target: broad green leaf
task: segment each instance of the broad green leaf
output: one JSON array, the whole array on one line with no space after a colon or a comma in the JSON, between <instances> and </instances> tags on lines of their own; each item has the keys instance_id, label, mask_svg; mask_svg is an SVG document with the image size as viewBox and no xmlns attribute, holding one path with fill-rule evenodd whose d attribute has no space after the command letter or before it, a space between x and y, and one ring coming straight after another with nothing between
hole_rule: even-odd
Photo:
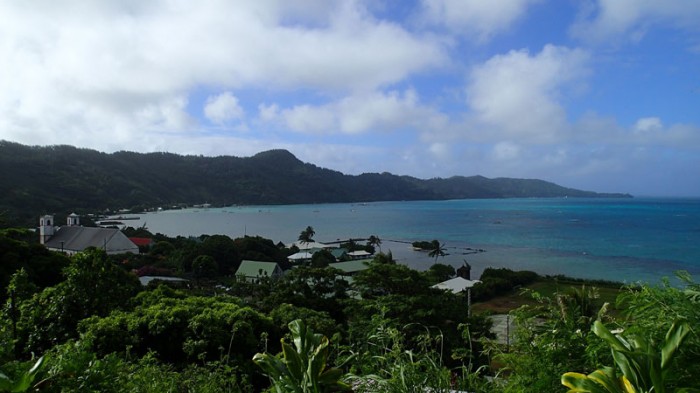
<instances>
[{"instance_id":1,"label":"broad green leaf","mask_svg":"<svg viewBox=\"0 0 700 393\"><path fill-rule=\"evenodd\" d=\"M562 375L561 382L563 385L570 389L567 393L609 393L601 385L590 379L586 375L579 373L569 372Z\"/></svg>"},{"instance_id":2,"label":"broad green leaf","mask_svg":"<svg viewBox=\"0 0 700 393\"><path fill-rule=\"evenodd\" d=\"M680 347L690 331L688 324L680 324L675 321L669 330L666 335L663 347L661 349L661 365L660 363L661 370L665 370L671 361L677 349Z\"/></svg>"},{"instance_id":3,"label":"broad green leaf","mask_svg":"<svg viewBox=\"0 0 700 393\"><path fill-rule=\"evenodd\" d=\"M303 378L305 370L304 362L298 353L288 344L282 341L282 348L287 370L289 373L296 381L301 382Z\"/></svg>"}]
</instances>

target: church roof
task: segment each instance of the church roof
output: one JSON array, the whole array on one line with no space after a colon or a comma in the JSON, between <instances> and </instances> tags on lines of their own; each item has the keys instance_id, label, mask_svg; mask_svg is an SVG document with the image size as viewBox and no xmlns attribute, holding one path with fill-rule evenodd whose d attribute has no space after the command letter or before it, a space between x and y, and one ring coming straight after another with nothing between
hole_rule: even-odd
<instances>
[{"instance_id":1,"label":"church roof","mask_svg":"<svg viewBox=\"0 0 700 393\"><path fill-rule=\"evenodd\" d=\"M45 247L57 250L74 251L81 251L87 248L92 247L104 249L109 253L122 253L129 252L138 253L138 248L122 233L118 229L110 228L102 228L75 226L64 226L59 228L53 236L45 242Z\"/></svg>"}]
</instances>

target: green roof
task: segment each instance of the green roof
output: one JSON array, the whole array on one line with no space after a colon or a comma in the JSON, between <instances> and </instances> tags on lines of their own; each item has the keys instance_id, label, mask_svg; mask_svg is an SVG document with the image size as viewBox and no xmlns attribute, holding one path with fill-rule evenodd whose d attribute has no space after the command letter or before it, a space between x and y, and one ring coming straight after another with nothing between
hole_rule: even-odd
<instances>
[{"instance_id":1,"label":"green roof","mask_svg":"<svg viewBox=\"0 0 700 393\"><path fill-rule=\"evenodd\" d=\"M347 250L343 248L338 248L330 250L331 254L336 258L341 258L343 255L347 254Z\"/></svg>"},{"instance_id":2,"label":"green roof","mask_svg":"<svg viewBox=\"0 0 700 393\"><path fill-rule=\"evenodd\" d=\"M269 262L259 261L243 260L240 265L235 275L243 275L247 277L258 277L265 276L272 277L274 273L275 275L281 273L281 269L276 262ZM275 273L276 268L278 271Z\"/></svg>"}]
</instances>

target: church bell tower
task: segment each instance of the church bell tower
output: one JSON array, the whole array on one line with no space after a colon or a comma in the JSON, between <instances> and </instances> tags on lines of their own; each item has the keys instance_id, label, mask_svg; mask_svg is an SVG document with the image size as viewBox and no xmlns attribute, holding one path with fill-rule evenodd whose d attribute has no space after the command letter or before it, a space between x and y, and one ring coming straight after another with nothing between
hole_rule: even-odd
<instances>
[{"instance_id":1,"label":"church bell tower","mask_svg":"<svg viewBox=\"0 0 700 393\"><path fill-rule=\"evenodd\" d=\"M40 236L40 243L43 245L47 241L53 236L55 231L54 222L54 215L45 215L40 218L39 232Z\"/></svg>"}]
</instances>

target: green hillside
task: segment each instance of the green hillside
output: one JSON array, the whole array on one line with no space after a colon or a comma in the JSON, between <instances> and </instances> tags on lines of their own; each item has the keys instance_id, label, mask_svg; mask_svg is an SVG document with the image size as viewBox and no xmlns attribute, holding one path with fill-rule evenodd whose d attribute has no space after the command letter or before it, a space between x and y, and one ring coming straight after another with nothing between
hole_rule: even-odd
<instances>
[{"instance_id":1,"label":"green hillside","mask_svg":"<svg viewBox=\"0 0 700 393\"><path fill-rule=\"evenodd\" d=\"M287 150L271 150L246 158L227 156L211 157L156 153L115 152L111 154L68 146L36 147L0 141L0 207L5 221L25 223L42 213L71 211L88 212L124 209L142 209L164 206L209 203L213 205L254 204L281 204L453 199L473 198L540 197L576 197L621 196L573 190L540 180L504 179L488 179L480 176L425 180L386 173L370 173L353 176L302 162Z\"/></svg>"}]
</instances>

